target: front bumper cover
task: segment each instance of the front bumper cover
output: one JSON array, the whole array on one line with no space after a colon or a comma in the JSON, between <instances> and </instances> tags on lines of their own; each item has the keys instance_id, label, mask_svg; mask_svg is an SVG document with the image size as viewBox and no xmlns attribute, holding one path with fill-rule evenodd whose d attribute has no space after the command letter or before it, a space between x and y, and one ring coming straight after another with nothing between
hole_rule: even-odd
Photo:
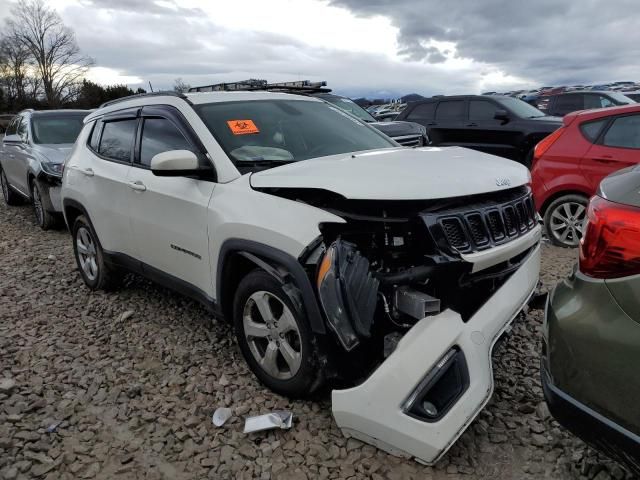
<instances>
[{"instance_id":1,"label":"front bumper cover","mask_svg":"<svg viewBox=\"0 0 640 480\"><path fill-rule=\"evenodd\" d=\"M465 430L488 401L493 390L493 375L491 357L494 344L527 302L537 285L540 267L540 248L538 244L532 251L522 265L488 301L465 323L457 313L450 310L422 319L403 337L392 354L361 384L353 388L332 391L332 411L336 422L346 436L352 436L395 455L414 457L427 465L437 462ZM468 364L469 386L442 418L435 422L429 422L415 418L404 412L403 405L409 396L451 348L456 348L463 352Z\"/></svg>"}]
</instances>

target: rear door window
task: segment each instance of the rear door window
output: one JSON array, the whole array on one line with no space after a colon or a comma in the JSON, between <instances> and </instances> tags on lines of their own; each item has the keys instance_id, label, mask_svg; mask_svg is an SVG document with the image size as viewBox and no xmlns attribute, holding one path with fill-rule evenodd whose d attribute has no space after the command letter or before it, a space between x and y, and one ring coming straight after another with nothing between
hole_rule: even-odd
<instances>
[{"instance_id":1,"label":"rear door window","mask_svg":"<svg viewBox=\"0 0 640 480\"><path fill-rule=\"evenodd\" d=\"M122 162L130 162L138 119L129 119L124 120L105 122L99 146L98 153L109 159Z\"/></svg>"},{"instance_id":2,"label":"rear door window","mask_svg":"<svg viewBox=\"0 0 640 480\"><path fill-rule=\"evenodd\" d=\"M144 120L141 140L140 163L144 166L150 166L151 160L156 154L174 150L187 150L194 151L191 145L176 126L170 120L163 118L145 118Z\"/></svg>"},{"instance_id":3,"label":"rear door window","mask_svg":"<svg viewBox=\"0 0 640 480\"><path fill-rule=\"evenodd\" d=\"M640 115L628 115L630 116L619 117L614 120L608 130L604 135L602 143L607 146L614 147L640 149Z\"/></svg>"},{"instance_id":4,"label":"rear door window","mask_svg":"<svg viewBox=\"0 0 640 480\"><path fill-rule=\"evenodd\" d=\"M554 107L554 113L558 114L563 115L576 111L584 109L584 95L578 94L571 94L569 95L561 95L556 97Z\"/></svg>"},{"instance_id":5,"label":"rear door window","mask_svg":"<svg viewBox=\"0 0 640 480\"><path fill-rule=\"evenodd\" d=\"M463 119L465 112L464 113L465 101L463 100L454 100L450 101L440 101L436 110L436 120L446 120Z\"/></svg>"},{"instance_id":6,"label":"rear door window","mask_svg":"<svg viewBox=\"0 0 640 480\"><path fill-rule=\"evenodd\" d=\"M595 143L599 136L602 129L608 122L609 118L605 118L603 119L586 122L580 125L580 129L583 134L591 143Z\"/></svg>"},{"instance_id":7,"label":"rear door window","mask_svg":"<svg viewBox=\"0 0 640 480\"><path fill-rule=\"evenodd\" d=\"M429 102L420 104L413 108L411 112L407 115L406 119L409 120L427 119L430 120L434 118L435 109L436 109L437 102Z\"/></svg>"}]
</instances>

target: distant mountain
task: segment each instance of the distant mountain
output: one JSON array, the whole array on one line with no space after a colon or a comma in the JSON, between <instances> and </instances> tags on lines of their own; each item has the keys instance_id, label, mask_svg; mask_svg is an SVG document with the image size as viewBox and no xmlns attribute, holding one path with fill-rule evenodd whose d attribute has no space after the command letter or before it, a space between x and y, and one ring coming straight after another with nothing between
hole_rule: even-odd
<instances>
[{"instance_id":1,"label":"distant mountain","mask_svg":"<svg viewBox=\"0 0 640 480\"><path fill-rule=\"evenodd\" d=\"M401 101L404 103L421 100L427 97L425 97L421 95L416 93L412 93L401 97Z\"/></svg>"}]
</instances>

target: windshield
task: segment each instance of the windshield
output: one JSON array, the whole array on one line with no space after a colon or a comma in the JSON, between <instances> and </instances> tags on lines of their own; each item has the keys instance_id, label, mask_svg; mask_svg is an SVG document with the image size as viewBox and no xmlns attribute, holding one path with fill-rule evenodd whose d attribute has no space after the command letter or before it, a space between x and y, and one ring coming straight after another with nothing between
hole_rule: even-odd
<instances>
[{"instance_id":1,"label":"windshield","mask_svg":"<svg viewBox=\"0 0 640 480\"><path fill-rule=\"evenodd\" d=\"M521 100L511 97L496 97L492 96L493 99L520 118L533 118L545 116L547 115L529 104Z\"/></svg>"},{"instance_id":2,"label":"windshield","mask_svg":"<svg viewBox=\"0 0 640 480\"><path fill-rule=\"evenodd\" d=\"M629 104L636 103L633 99L621 93L617 92L607 92L608 95L612 98L619 104Z\"/></svg>"},{"instance_id":3,"label":"windshield","mask_svg":"<svg viewBox=\"0 0 640 480\"><path fill-rule=\"evenodd\" d=\"M63 114L59 115L32 116L32 130L34 143L39 144L73 144L80 132L83 126L83 120L86 114Z\"/></svg>"},{"instance_id":4,"label":"windshield","mask_svg":"<svg viewBox=\"0 0 640 480\"><path fill-rule=\"evenodd\" d=\"M251 101L213 103L196 106L196 110L214 136L233 162L237 165L259 162L288 163L317 157L398 146L394 142L372 128L339 109L322 102L303 100L255 100Z\"/></svg>"},{"instance_id":5,"label":"windshield","mask_svg":"<svg viewBox=\"0 0 640 480\"><path fill-rule=\"evenodd\" d=\"M351 100L347 98L333 95L327 95L318 97L328 102L357 117L367 122L375 122L376 120L372 115L361 107Z\"/></svg>"}]
</instances>

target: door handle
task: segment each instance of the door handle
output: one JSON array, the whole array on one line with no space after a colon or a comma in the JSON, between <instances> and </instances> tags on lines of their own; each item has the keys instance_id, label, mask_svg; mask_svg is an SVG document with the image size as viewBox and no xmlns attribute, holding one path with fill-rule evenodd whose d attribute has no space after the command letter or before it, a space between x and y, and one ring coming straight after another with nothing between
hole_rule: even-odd
<instances>
[{"instance_id":1,"label":"door handle","mask_svg":"<svg viewBox=\"0 0 640 480\"><path fill-rule=\"evenodd\" d=\"M616 162L612 157L606 156L605 157L599 158L594 158L594 161L601 163L605 163L607 164Z\"/></svg>"},{"instance_id":2,"label":"door handle","mask_svg":"<svg viewBox=\"0 0 640 480\"><path fill-rule=\"evenodd\" d=\"M427 126L435 126L438 124L436 123L427 123Z\"/></svg>"},{"instance_id":3,"label":"door handle","mask_svg":"<svg viewBox=\"0 0 640 480\"><path fill-rule=\"evenodd\" d=\"M93 169L89 168L85 168L87 169L80 169L81 173L85 175L90 177L94 176L94 172Z\"/></svg>"},{"instance_id":4,"label":"door handle","mask_svg":"<svg viewBox=\"0 0 640 480\"><path fill-rule=\"evenodd\" d=\"M16 155L12 154L7 155L10 157L8 158L15 158L15 156Z\"/></svg>"},{"instance_id":5,"label":"door handle","mask_svg":"<svg viewBox=\"0 0 640 480\"><path fill-rule=\"evenodd\" d=\"M469 127L475 127L479 126L475 123L470 123L465 126Z\"/></svg>"},{"instance_id":6,"label":"door handle","mask_svg":"<svg viewBox=\"0 0 640 480\"><path fill-rule=\"evenodd\" d=\"M134 181L136 182L131 182L128 184L130 188L136 191L142 191L140 192L146 191L146 186L140 181Z\"/></svg>"}]
</instances>

